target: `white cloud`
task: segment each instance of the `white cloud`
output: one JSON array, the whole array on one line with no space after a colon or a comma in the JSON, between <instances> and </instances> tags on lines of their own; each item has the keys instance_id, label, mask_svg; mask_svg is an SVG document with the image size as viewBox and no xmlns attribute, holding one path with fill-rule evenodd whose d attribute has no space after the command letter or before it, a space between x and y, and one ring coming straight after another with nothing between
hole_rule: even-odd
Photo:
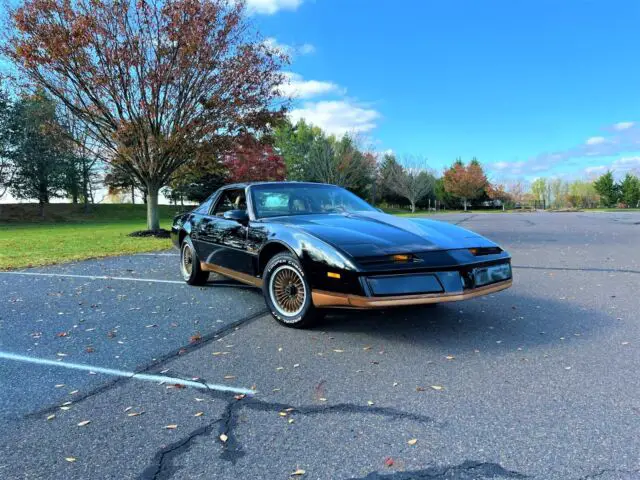
<instances>
[{"instance_id":1,"label":"white cloud","mask_svg":"<svg viewBox=\"0 0 640 480\"><path fill-rule=\"evenodd\" d=\"M640 175L640 156L632 156L630 157L624 157L614 160L611 164L586 167L584 173L591 176L600 175L608 171L612 171L617 178L621 178L628 172L632 172Z\"/></svg>"},{"instance_id":2,"label":"white cloud","mask_svg":"<svg viewBox=\"0 0 640 480\"><path fill-rule=\"evenodd\" d=\"M593 166L585 168L584 171L587 175L596 174L600 174L606 172L607 168L607 166L601 165L597 166Z\"/></svg>"},{"instance_id":3,"label":"white cloud","mask_svg":"<svg viewBox=\"0 0 640 480\"><path fill-rule=\"evenodd\" d=\"M636 122L620 122L613 125L613 129L619 131L628 129L634 126Z\"/></svg>"},{"instance_id":4,"label":"white cloud","mask_svg":"<svg viewBox=\"0 0 640 480\"><path fill-rule=\"evenodd\" d=\"M618 171L640 171L640 156L635 156L631 157L624 157L614 161L612 165L612 169Z\"/></svg>"},{"instance_id":5,"label":"white cloud","mask_svg":"<svg viewBox=\"0 0 640 480\"><path fill-rule=\"evenodd\" d=\"M321 128L327 133L339 136L349 133L354 133L367 132L373 130L376 126L376 120L380 119L380 114L375 110L362 106L357 105L347 100L337 100L333 101L307 102L300 108L293 109L289 114L290 118L294 123L301 119Z\"/></svg>"},{"instance_id":6,"label":"white cloud","mask_svg":"<svg viewBox=\"0 0 640 480\"><path fill-rule=\"evenodd\" d=\"M574 172L586 172L584 165L586 158L592 159L606 157L613 157L623 154L634 154L640 151L640 122L620 122L603 129L609 133L604 136L595 136L587 139L585 143L559 151L542 153L522 162L499 162L489 165L493 169L511 175L525 175L540 174L560 166L573 166L578 169ZM618 159L609 168L627 169L634 168L638 169L638 166L629 167L628 164L621 163L623 159ZM626 157L628 159L637 157Z\"/></svg>"},{"instance_id":7,"label":"white cloud","mask_svg":"<svg viewBox=\"0 0 640 480\"><path fill-rule=\"evenodd\" d=\"M596 145L604 143L606 140L604 137L600 136L596 136L588 139L586 142L587 145Z\"/></svg>"},{"instance_id":8,"label":"white cloud","mask_svg":"<svg viewBox=\"0 0 640 480\"><path fill-rule=\"evenodd\" d=\"M315 47L311 44L307 43L297 46L278 42L277 38L269 37L264 40L264 44L268 47L275 50L292 57L299 55L307 55L311 54L315 52Z\"/></svg>"},{"instance_id":9,"label":"white cloud","mask_svg":"<svg viewBox=\"0 0 640 480\"><path fill-rule=\"evenodd\" d=\"M333 93L343 94L347 91L333 82L313 80L304 80L301 75L291 72L283 72L286 78L285 83L279 87L280 92L285 96L300 99L306 99L324 94Z\"/></svg>"},{"instance_id":10,"label":"white cloud","mask_svg":"<svg viewBox=\"0 0 640 480\"><path fill-rule=\"evenodd\" d=\"M246 0L248 11L260 14L273 14L280 10L295 10L302 4L302 0Z\"/></svg>"},{"instance_id":11,"label":"white cloud","mask_svg":"<svg viewBox=\"0 0 640 480\"><path fill-rule=\"evenodd\" d=\"M297 48L297 52L302 55L307 55L315 53L316 49L314 45L307 43L305 43L298 47Z\"/></svg>"}]
</instances>

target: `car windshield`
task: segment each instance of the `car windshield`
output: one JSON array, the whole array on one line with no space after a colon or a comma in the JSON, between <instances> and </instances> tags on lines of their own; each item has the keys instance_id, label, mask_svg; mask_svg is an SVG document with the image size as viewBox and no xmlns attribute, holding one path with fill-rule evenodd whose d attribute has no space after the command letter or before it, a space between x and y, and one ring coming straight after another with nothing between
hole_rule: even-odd
<instances>
[{"instance_id":1,"label":"car windshield","mask_svg":"<svg viewBox=\"0 0 640 480\"><path fill-rule=\"evenodd\" d=\"M352 193L342 188L330 185L314 184L264 184L251 187L252 201L257 218L263 218L279 216L340 213L349 212L376 211L373 207Z\"/></svg>"}]
</instances>

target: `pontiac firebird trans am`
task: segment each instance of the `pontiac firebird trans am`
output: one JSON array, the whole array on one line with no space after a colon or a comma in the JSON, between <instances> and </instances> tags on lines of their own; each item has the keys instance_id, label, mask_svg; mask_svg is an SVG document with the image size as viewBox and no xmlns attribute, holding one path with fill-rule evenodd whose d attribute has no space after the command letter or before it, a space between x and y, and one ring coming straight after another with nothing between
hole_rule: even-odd
<instances>
[{"instance_id":1,"label":"pontiac firebird trans am","mask_svg":"<svg viewBox=\"0 0 640 480\"><path fill-rule=\"evenodd\" d=\"M189 285L203 285L212 272L261 288L267 305L275 319L287 327L307 327L328 308L367 309L457 301L493 293L510 287L512 283L510 256L496 244L468 230L442 222L418 218L401 218L383 213L348 191L333 185L291 182L266 182L229 185L219 189L193 211L176 217L171 230L172 241L180 250L180 267L183 278Z\"/></svg>"}]
</instances>

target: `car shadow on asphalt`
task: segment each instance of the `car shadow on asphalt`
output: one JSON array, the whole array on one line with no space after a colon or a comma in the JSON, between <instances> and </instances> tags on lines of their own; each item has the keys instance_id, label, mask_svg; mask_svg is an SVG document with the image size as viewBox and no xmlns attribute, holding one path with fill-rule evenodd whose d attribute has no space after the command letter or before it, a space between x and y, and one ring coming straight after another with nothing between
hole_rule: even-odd
<instances>
[{"instance_id":1,"label":"car shadow on asphalt","mask_svg":"<svg viewBox=\"0 0 640 480\"><path fill-rule=\"evenodd\" d=\"M598 310L590 309L571 301L543 298L513 293L507 295L469 302L440 304L434 306L410 307L377 311L331 311L315 329L335 333L359 333L416 344L449 346L454 345L459 349L478 348L501 351L515 347L538 346L557 344L581 337L592 337L604 331L616 328L616 318Z\"/></svg>"}]
</instances>

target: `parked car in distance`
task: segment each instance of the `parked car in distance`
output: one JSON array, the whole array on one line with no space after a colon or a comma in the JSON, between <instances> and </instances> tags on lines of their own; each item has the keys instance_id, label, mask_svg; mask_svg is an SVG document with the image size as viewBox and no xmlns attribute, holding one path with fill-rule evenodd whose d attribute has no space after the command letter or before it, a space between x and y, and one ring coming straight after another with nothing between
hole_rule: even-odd
<instances>
[{"instance_id":1,"label":"parked car in distance","mask_svg":"<svg viewBox=\"0 0 640 480\"><path fill-rule=\"evenodd\" d=\"M385 214L350 192L334 185L294 182L265 182L229 185L221 188L193 211L175 217L171 232L172 241L180 250L180 267L183 278L190 285L205 284L211 271L262 289L266 304L276 320L289 327L308 327L329 308L368 309L458 301L504 290L512 285L511 260L509 254L490 240L460 227L429 219L399 217Z\"/></svg>"}]
</instances>

